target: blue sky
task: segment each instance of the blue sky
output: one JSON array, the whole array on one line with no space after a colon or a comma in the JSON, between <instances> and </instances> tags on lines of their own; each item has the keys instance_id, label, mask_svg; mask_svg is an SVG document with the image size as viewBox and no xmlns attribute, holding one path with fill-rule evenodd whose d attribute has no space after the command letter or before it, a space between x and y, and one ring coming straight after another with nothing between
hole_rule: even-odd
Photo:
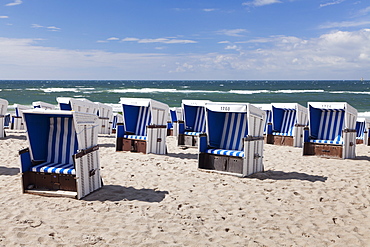
<instances>
[{"instance_id":1,"label":"blue sky","mask_svg":"<svg viewBox=\"0 0 370 247\"><path fill-rule=\"evenodd\" d=\"M114 79L123 80L130 79L166 79L170 80L203 79L279 80L290 79L370 79L370 0L362 0L218 0L0 0L0 79Z\"/></svg>"}]
</instances>

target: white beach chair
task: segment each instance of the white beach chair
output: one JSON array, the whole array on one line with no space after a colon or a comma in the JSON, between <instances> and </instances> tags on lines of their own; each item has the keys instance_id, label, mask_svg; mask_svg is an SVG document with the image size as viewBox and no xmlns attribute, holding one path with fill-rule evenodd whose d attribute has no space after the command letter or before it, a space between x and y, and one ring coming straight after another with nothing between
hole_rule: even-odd
<instances>
[{"instance_id":1,"label":"white beach chair","mask_svg":"<svg viewBox=\"0 0 370 247\"><path fill-rule=\"evenodd\" d=\"M59 97L55 100L57 100L60 111L61 110L73 111L82 112L94 114L96 115L98 111L98 105L91 101L83 98L75 98L63 97Z\"/></svg>"},{"instance_id":2,"label":"white beach chair","mask_svg":"<svg viewBox=\"0 0 370 247\"><path fill-rule=\"evenodd\" d=\"M370 119L363 117L361 118L357 118L356 125L356 144L363 144L367 146L369 146L370 144L369 139L370 123Z\"/></svg>"},{"instance_id":3,"label":"white beach chair","mask_svg":"<svg viewBox=\"0 0 370 247\"><path fill-rule=\"evenodd\" d=\"M273 137L271 135L267 135L267 133L272 133L272 105L270 104L252 104L252 105L257 107L262 110L265 111L265 116L266 114L264 125L264 137L265 143L270 143L274 141L272 140L271 140ZM270 140L267 139L268 136L270 139Z\"/></svg>"},{"instance_id":4,"label":"white beach chair","mask_svg":"<svg viewBox=\"0 0 370 247\"><path fill-rule=\"evenodd\" d=\"M355 158L356 136L356 128L357 110L345 102L308 102L309 122L309 128L305 128L303 155L315 155L327 157L334 157L346 159Z\"/></svg>"},{"instance_id":5,"label":"white beach chair","mask_svg":"<svg viewBox=\"0 0 370 247\"><path fill-rule=\"evenodd\" d=\"M24 130L25 128L24 129L23 111L31 109L31 107L23 105L18 104L14 104L15 113L16 114L12 116L11 127L11 129L16 130Z\"/></svg>"},{"instance_id":6,"label":"white beach chair","mask_svg":"<svg viewBox=\"0 0 370 247\"><path fill-rule=\"evenodd\" d=\"M38 108L50 110L55 110L56 108L56 106L55 105L40 101L34 101L36 102L32 102L33 109L34 108Z\"/></svg>"},{"instance_id":7,"label":"white beach chair","mask_svg":"<svg viewBox=\"0 0 370 247\"><path fill-rule=\"evenodd\" d=\"M142 98L121 98L120 103L122 105L124 124L117 126L116 141L116 151L129 151L146 153L165 154L167 153L166 145L167 127L167 122L169 111L168 105L155 100Z\"/></svg>"},{"instance_id":8,"label":"white beach chair","mask_svg":"<svg viewBox=\"0 0 370 247\"><path fill-rule=\"evenodd\" d=\"M268 130L267 137L267 144L285 145L297 147L303 147L303 132L308 123L308 112L306 107L304 107L297 103L271 103L271 116L272 128Z\"/></svg>"},{"instance_id":9,"label":"white beach chair","mask_svg":"<svg viewBox=\"0 0 370 247\"><path fill-rule=\"evenodd\" d=\"M98 189L102 186L101 182L99 156L97 143L98 137L98 115L72 111L54 110L35 109L33 110L24 111L25 124L27 129L27 136L29 147L19 151L21 163L21 167L23 192L43 195L56 196L65 196L79 199Z\"/></svg>"},{"instance_id":10,"label":"white beach chair","mask_svg":"<svg viewBox=\"0 0 370 247\"><path fill-rule=\"evenodd\" d=\"M265 120L265 112L262 110L248 103L215 103L206 103L206 122L207 134L199 134L199 147L198 168L207 170L244 177L264 170L263 163L263 145L264 143L263 132Z\"/></svg>"},{"instance_id":11,"label":"white beach chair","mask_svg":"<svg viewBox=\"0 0 370 247\"><path fill-rule=\"evenodd\" d=\"M5 118L7 113L8 101L0 98L0 138L4 138L5 136Z\"/></svg>"},{"instance_id":12,"label":"white beach chair","mask_svg":"<svg viewBox=\"0 0 370 247\"><path fill-rule=\"evenodd\" d=\"M182 100L183 121L178 121L178 145L182 145L190 147L198 147L198 136L201 134L206 132L205 115L205 104L212 102L208 100Z\"/></svg>"},{"instance_id":13,"label":"white beach chair","mask_svg":"<svg viewBox=\"0 0 370 247\"><path fill-rule=\"evenodd\" d=\"M98 105L98 110L97 114L99 117L99 123L100 121L99 130L99 134L111 134L112 128L111 124L113 116L113 112L112 107L102 103L97 102L96 104Z\"/></svg>"}]
</instances>

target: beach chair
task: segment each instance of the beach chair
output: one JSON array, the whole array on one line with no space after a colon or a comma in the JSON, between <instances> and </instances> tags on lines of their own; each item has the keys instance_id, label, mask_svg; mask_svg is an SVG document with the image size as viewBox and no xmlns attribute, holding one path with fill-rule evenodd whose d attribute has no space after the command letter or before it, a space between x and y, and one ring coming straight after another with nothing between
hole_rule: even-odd
<instances>
[{"instance_id":1,"label":"beach chair","mask_svg":"<svg viewBox=\"0 0 370 247\"><path fill-rule=\"evenodd\" d=\"M7 112L8 105L8 101L0 98L0 138L4 138L6 136L5 133L5 119Z\"/></svg>"},{"instance_id":2,"label":"beach chair","mask_svg":"<svg viewBox=\"0 0 370 247\"><path fill-rule=\"evenodd\" d=\"M167 135L170 136L178 136L178 121L181 121L183 118L182 112L182 108L180 107L171 107L170 110L169 119L167 125Z\"/></svg>"},{"instance_id":3,"label":"beach chair","mask_svg":"<svg viewBox=\"0 0 370 247\"><path fill-rule=\"evenodd\" d=\"M307 108L299 104L295 103L272 103L271 106L272 113L271 117L272 121L272 128L268 129L267 138L267 144L284 145L296 147L303 147L303 137L304 127L306 127L308 123L308 117Z\"/></svg>"},{"instance_id":4,"label":"beach chair","mask_svg":"<svg viewBox=\"0 0 370 247\"><path fill-rule=\"evenodd\" d=\"M305 128L303 155L314 155L326 157L333 157L345 159L355 158L356 136L356 128L357 110L345 102L308 102L309 123L309 127Z\"/></svg>"},{"instance_id":5,"label":"beach chair","mask_svg":"<svg viewBox=\"0 0 370 247\"><path fill-rule=\"evenodd\" d=\"M178 121L178 146L198 147L198 138L199 134L206 132L205 115L205 104L212 101L206 100L182 100L183 121Z\"/></svg>"},{"instance_id":6,"label":"beach chair","mask_svg":"<svg viewBox=\"0 0 370 247\"><path fill-rule=\"evenodd\" d=\"M12 116L11 125L11 129L16 130L24 130L24 126L23 113L24 110L28 110L32 108L31 107L23 105L18 104L14 104L15 113L16 114Z\"/></svg>"},{"instance_id":7,"label":"beach chair","mask_svg":"<svg viewBox=\"0 0 370 247\"><path fill-rule=\"evenodd\" d=\"M114 134L116 133L117 125L122 125L123 127L123 118L122 114L118 113L113 113L113 117L111 123L110 121L111 125L112 133Z\"/></svg>"},{"instance_id":8,"label":"beach chair","mask_svg":"<svg viewBox=\"0 0 370 247\"><path fill-rule=\"evenodd\" d=\"M94 114L96 115L98 111L98 105L94 103L89 100L82 98L77 98L61 97L57 97L56 101L57 100L60 111L61 110L73 111L82 112Z\"/></svg>"},{"instance_id":9,"label":"beach chair","mask_svg":"<svg viewBox=\"0 0 370 247\"><path fill-rule=\"evenodd\" d=\"M248 103L218 103L208 103L205 105L206 113L206 123L207 133L199 134L199 145L198 168L242 177L244 177L264 170L263 163L263 145L264 143L263 132L265 120L265 112L262 110Z\"/></svg>"},{"instance_id":10,"label":"beach chair","mask_svg":"<svg viewBox=\"0 0 370 247\"><path fill-rule=\"evenodd\" d=\"M111 134L112 128L111 123L113 116L113 112L112 107L102 103L96 103L98 106L98 110L97 114L99 117L99 123L100 121L99 128L99 134Z\"/></svg>"},{"instance_id":11,"label":"beach chair","mask_svg":"<svg viewBox=\"0 0 370 247\"><path fill-rule=\"evenodd\" d=\"M71 111L55 110L33 109L35 110L24 111L25 124L27 129L27 136L29 147L19 151L21 163L22 184L24 193L28 193L52 196L65 196L79 199L98 189L102 186L100 172L99 155L97 143L98 137L98 115Z\"/></svg>"},{"instance_id":12,"label":"beach chair","mask_svg":"<svg viewBox=\"0 0 370 247\"><path fill-rule=\"evenodd\" d=\"M264 139L265 143L269 143L273 142L273 136L271 135L267 135L267 133L272 133L272 105L270 104L253 104L253 106L255 106L264 111L265 113L264 130ZM269 139L266 138L270 137L269 138Z\"/></svg>"},{"instance_id":13,"label":"beach chair","mask_svg":"<svg viewBox=\"0 0 370 247\"><path fill-rule=\"evenodd\" d=\"M128 151L146 153L163 154L167 154L166 146L167 122L169 111L168 105L155 100L142 98L120 98L120 104L122 105L124 125L117 125L116 142L116 151Z\"/></svg>"},{"instance_id":14,"label":"beach chair","mask_svg":"<svg viewBox=\"0 0 370 247\"><path fill-rule=\"evenodd\" d=\"M10 113L6 113L4 119L4 129L10 129L11 125L11 115Z\"/></svg>"},{"instance_id":15,"label":"beach chair","mask_svg":"<svg viewBox=\"0 0 370 247\"><path fill-rule=\"evenodd\" d=\"M32 102L33 109L34 108L38 108L50 110L55 110L56 108L56 106L55 105L40 101L35 101L37 102Z\"/></svg>"},{"instance_id":16,"label":"beach chair","mask_svg":"<svg viewBox=\"0 0 370 247\"><path fill-rule=\"evenodd\" d=\"M363 144L367 146L369 146L370 142L369 141L370 121L370 119L362 117L363 118L357 118L356 125L356 144Z\"/></svg>"}]
</instances>

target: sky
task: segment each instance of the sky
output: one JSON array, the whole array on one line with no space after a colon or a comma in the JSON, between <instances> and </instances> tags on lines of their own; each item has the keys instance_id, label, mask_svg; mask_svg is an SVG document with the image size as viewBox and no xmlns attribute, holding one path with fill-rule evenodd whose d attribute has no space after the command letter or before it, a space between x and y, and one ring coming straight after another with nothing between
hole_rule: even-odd
<instances>
[{"instance_id":1,"label":"sky","mask_svg":"<svg viewBox=\"0 0 370 247\"><path fill-rule=\"evenodd\" d=\"M0 80L176 80L347 80L370 79L370 0L164 0L0 0Z\"/></svg>"}]
</instances>

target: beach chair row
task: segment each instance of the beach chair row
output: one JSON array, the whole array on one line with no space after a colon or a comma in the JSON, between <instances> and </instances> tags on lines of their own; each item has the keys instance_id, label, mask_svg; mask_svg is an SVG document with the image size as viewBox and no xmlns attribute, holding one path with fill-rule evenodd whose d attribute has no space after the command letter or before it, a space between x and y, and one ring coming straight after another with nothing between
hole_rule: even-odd
<instances>
[{"instance_id":1,"label":"beach chair row","mask_svg":"<svg viewBox=\"0 0 370 247\"><path fill-rule=\"evenodd\" d=\"M118 121L122 121L122 115L117 113L113 113L112 107L98 102L92 102L86 99L76 98L59 97L57 98L58 106L59 110L71 110L81 112L85 112L95 114L99 117L99 134L110 134L115 131L115 127ZM32 102L32 108L28 106L18 104L14 104L14 115L7 112L8 103L5 99L0 99L0 105L2 105L4 113L2 114L4 119L2 124L3 128L15 130L24 130L23 111L31 109L50 110L54 110L57 108L55 105L40 101Z\"/></svg>"}]
</instances>

